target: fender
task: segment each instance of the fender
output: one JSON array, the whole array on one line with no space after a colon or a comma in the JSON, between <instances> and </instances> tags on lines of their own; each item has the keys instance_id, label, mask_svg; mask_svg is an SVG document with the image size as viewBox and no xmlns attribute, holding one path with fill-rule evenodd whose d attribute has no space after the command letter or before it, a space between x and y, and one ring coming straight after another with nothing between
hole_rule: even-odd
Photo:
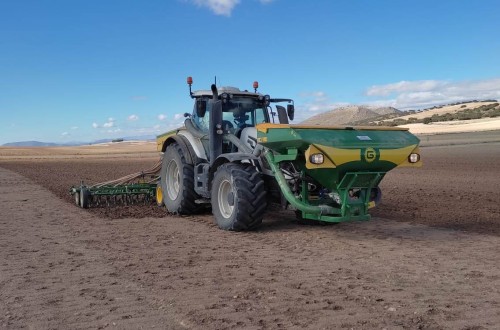
<instances>
[{"instance_id":1,"label":"fender","mask_svg":"<svg viewBox=\"0 0 500 330\"><path fill-rule=\"evenodd\" d=\"M174 135L170 137L164 142L162 149L162 152L166 152L165 151L167 147L175 142L178 143L182 150L188 164L195 165L194 161L198 162L198 158L192 147L189 142L186 138L180 135Z\"/></svg>"},{"instance_id":2,"label":"fender","mask_svg":"<svg viewBox=\"0 0 500 330\"><path fill-rule=\"evenodd\" d=\"M192 151L193 159L197 158L202 162L206 162L208 158L207 158L203 144L199 138L195 137L192 133L187 130L180 130L177 135L182 136L186 142L189 147L190 145Z\"/></svg>"},{"instance_id":3,"label":"fender","mask_svg":"<svg viewBox=\"0 0 500 330\"><path fill-rule=\"evenodd\" d=\"M216 159L210 169L210 182L213 177L213 175L219 166L226 163L233 162L239 162L243 160L248 161L252 164L252 161L258 162L256 163L259 164L259 157L256 156L252 154L245 153L241 153L237 152L238 153L228 153L222 154L218 157Z\"/></svg>"}]
</instances>

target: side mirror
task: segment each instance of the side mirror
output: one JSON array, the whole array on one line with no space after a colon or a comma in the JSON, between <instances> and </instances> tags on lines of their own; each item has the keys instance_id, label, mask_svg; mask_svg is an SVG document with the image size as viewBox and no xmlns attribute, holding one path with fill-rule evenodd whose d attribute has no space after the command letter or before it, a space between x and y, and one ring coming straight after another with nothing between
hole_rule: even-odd
<instances>
[{"instance_id":1,"label":"side mirror","mask_svg":"<svg viewBox=\"0 0 500 330\"><path fill-rule=\"evenodd\" d=\"M207 108L207 104L206 100L197 100L196 103L196 113L197 117L204 117L206 113Z\"/></svg>"},{"instance_id":2,"label":"side mirror","mask_svg":"<svg viewBox=\"0 0 500 330\"><path fill-rule=\"evenodd\" d=\"M288 123L287 113L284 107L279 105L276 105L277 113L278 111L278 116L280 124L288 124L289 122Z\"/></svg>"},{"instance_id":3,"label":"side mirror","mask_svg":"<svg viewBox=\"0 0 500 330\"><path fill-rule=\"evenodd\" d=\"M295 113L294 106L293 104L288 104L287 107L287 112L289 119L293 121L294 117L294 111Z\"/></svg>"}]
</instances>

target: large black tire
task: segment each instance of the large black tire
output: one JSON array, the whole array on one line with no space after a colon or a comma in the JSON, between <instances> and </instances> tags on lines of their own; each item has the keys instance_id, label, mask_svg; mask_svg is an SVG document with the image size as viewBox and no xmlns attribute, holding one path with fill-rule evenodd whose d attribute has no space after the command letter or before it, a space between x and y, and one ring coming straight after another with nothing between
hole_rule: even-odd
<instances>
[{"instance_id":1,"label":"large black tire","mask_svg":"<svg viewBox=\"0 0 500 330\"><path fill-rule=\"evenodd\" d=\"M163 201L168 211L177 214L191 214L196 212L200 208L195 202L198 197L194 189L194 172L193 165L187 163L181 147L177 143L173 143L167 147L163 157L161 172L161 188L163 195Z\"/></svg>"},{"instance_id":2,"label":"large black tire","mask_svg":"<svg viewBox=\"0 0 500 330\"><path fill-rule=\"evenodd\" d=\"M260 175L252 165L248 164L227 163L220 166L216 172L212 183L211 198L212 210L217 224L221 229L237 231L252 230L261 225L264 213L267 205L265 185L263 180Z\"/></svg>"}]
</instances>

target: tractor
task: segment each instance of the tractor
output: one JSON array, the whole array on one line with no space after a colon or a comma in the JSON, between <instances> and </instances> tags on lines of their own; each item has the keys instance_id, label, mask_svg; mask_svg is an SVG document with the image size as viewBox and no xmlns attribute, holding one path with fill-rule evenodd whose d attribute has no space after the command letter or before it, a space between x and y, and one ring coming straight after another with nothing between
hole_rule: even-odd
<instances>
[{"instance_id":1,"label":"tractor","mask_svg":"<svg viewBox=\"0 0 500 330\"><path fill-rule=\"evenodd\" d=\"M211 207L216 223L221 229L239 231L253 230L260 226L268 205L272 203L294 210L299 221L327 223L336 223L354 220L370 220L368 210L380 203L382 195L379 184L388 171L398 166L421 167L419 139L403 128L391 127L335 127L291 125L295 115L295 107L292 99L271 97L258 92L258 82L253 83L253 92L232 87L217 87L214 83L209 90L192 91L192 78L188 76L189 94L194 101L193 112L185 114L184 126L157 137L157 148L162 155L160 179L155 192L157 204L165 206L173 214L189 215Z\"/></svg>"}]
</instances>

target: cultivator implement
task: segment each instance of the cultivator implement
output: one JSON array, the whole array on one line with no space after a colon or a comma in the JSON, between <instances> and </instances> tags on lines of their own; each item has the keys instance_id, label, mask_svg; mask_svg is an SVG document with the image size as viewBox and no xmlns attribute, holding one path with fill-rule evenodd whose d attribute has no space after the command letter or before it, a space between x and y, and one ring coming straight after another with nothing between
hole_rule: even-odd
<instances>
[{"instance_id":1,"label":"cultivator implement","mask_svg":"<svg viewBox=\"0 0 500 330\"><path fill-rule=\"evenodd\" d=\"M150 169L125 176L121 178L96 184L87 187L83 182L77 187L73 186L70 190L70 194L74 196L75 204L83 208L96 207L107 207L129 205L148 205L158 200L157 195L157 190L159 178L158 174L161 168L161 160L155 166Z\"/></svg>"}]
</instances>

